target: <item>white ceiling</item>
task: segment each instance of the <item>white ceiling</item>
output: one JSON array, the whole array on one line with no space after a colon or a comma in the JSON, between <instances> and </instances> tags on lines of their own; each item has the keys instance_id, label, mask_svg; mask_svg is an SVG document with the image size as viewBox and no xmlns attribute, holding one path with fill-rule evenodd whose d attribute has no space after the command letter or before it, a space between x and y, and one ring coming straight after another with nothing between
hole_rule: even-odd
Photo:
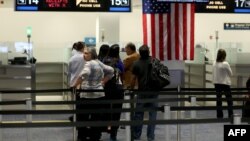
<instances>
[{"instance_id":1,"label":"white ceiling","mask_svg":"<svg viewBox=\"0 0 250 141\"><path fill-rule=\"evenodd\" d=\"M14 7L14 4L15 0L0 0L0 2L3 1L4 3L5 4L0 4L0 7L2 7L5 8L3 7L9 8ZM132 7L135 8L140 8L142 4L142 0L131 0L132 2Z\"/></svg>"}]
</instances>

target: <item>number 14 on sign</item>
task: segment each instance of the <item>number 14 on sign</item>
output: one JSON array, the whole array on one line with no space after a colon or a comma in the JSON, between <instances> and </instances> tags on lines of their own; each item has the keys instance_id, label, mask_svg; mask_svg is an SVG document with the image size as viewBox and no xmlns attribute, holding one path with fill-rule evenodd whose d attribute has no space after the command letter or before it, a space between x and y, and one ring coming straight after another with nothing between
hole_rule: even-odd
<instances>
[{"instance_id":1,"label":"number 14 on sign","mask_svg":"<svg viewBox=\"0 0 250 141\"><path fill-rule=\"evenodd\" d=\"M26 5L26 4L30 5L35 4L37 5L39 2L39 0L17 0L17 3L21 5Z\"/></svg>"}]
</instances>

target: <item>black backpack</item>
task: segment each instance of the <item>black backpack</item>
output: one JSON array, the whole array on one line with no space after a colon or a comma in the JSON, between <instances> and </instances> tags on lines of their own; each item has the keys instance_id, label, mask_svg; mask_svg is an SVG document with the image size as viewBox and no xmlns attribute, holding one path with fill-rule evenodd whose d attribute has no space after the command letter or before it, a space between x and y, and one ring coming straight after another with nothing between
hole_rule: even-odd
<instances>
[{"instance_id":1,"label":"black backpack","mask_svg":"<svg viewBox=\"0 0 250 141\"><path fill-rule=\"evenodd\" d=\"M168 67L164 65L160 62L161 61L155 58L152 58L150 62L148 67L147 82L147 87L151 90L159 90L170 84L170 78L168 70Z\"/></svg>"}]
</instances>

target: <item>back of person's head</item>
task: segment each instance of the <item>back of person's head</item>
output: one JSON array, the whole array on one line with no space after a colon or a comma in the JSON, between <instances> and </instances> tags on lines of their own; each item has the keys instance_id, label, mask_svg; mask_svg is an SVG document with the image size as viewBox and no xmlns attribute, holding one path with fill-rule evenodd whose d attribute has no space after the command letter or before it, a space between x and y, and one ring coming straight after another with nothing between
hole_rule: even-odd
<instances>
[{"instance_id":1,"label":"back of person's head","mask_svg":"<svg viewBox=\"0 0 250 141\"><path fill-rule=\"evenodd\" d=\"M217 62L221 62L225 61L226 57L226 51L223 49L219 49L217 53L216 63Z\"/></svg>"},{"instance_id":2,"label":"back of person's head","mask_svg":"<svg viewBox=\"0 0 250 141\"><path fill-rule=\"evenodd\" d=\"M72 47L72 51L74 49L78 51L80 51L84 49L85 45L85 43L80 41L75 43L74 43Z\"/></svg>"},{"instance_id":3,"label":"back of person's head","mask_svg":"<svg viewBox=\"0 0 250 141\"><path fill-rule=\"evenodd\" d=\"M118 44L115 44L111 46L109 50L108 56L114 58L120 58L119 54L120 50L120 48Z\"/></svg>"},{"instance_id":4,"label":"back of person's head","mask_svg":"<svg viewBox=\"0 0 250 141\"><path fill-rule=\"evenodd\" d=\"M110 49L109 45L105 44L104 44L102 45L101 45L98 56L98 59L101 60L108 55L109 51L109 47Z\"/></svg>"},{"instance_id":5,"label":"back of person's head","mask_svg":"<svg viewBox=\"0 0 250 141\"><path fill-rule=\"evenodd\" d=\"M91 60L94 60L98 58L97 53L95 47L87 47L88 52L91 54Z\"/></svg>"},{"instance_id":6,"label":"back of person's head","mask_svg":"<svg viewBox=\"0 0 250 141\"><path fill-rule=\"evenodd\" d=\"M147 59L149 56L149 47L146 45L142 45L139 49L139 53L141 57L141 59Z\"/></svg>"},{"instance_id":7,"label":"back of person's head","mask_svg":"<svg viewBox=\"0 0 250 141\"><path fill-rule=\"evenodd\" d=\"M136 47L135 44L134 44L130 42L130 44L129 42L126 46L126 48L128 48L132 51L136 51Z\"/></svg>"}]
</instances>

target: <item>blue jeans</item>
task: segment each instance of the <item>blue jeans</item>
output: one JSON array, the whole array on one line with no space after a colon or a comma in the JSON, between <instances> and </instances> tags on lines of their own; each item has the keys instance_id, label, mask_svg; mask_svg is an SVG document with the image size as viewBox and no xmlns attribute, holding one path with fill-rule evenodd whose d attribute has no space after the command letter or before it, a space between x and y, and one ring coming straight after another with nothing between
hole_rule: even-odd
<instances>
[{"instance_id":1,"label":"blue jeans","mask_svg":"<svg viewBox=\"0 0 250 141\"><path fill-rule=\"evenodd\" d=\"M133 135L135 139L139 139L141 137L143 125L137 125L139 126L134 126L133 129ZM153 140L154 140L155 135L154 133L155 129L155 125L151 124L149 126L148 124L147 131L147 138ZM157 107L158 104L156 103L137 103L136 106L136 108L153 108ZM143 121L144 113L145 112L135 112L134 118L135 122L136 120L139 121ZM157 111L150 111L149 114L149 121L157 120L156 119L157 115Z\"/></svg>"}]
</instances>

